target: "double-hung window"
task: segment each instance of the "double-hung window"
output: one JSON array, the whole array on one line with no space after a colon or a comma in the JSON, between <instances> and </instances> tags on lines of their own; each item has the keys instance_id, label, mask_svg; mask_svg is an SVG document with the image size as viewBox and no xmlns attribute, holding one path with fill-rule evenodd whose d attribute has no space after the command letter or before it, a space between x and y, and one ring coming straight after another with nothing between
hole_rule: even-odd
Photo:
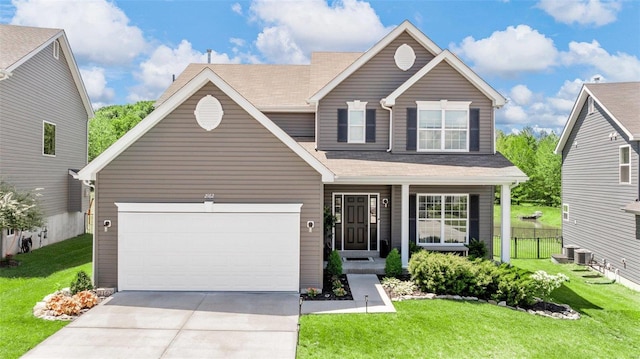
<instances>
[{"instance_id":1,"label":"double-hung window","mask_svg":"<svg viewBox=\"0 0 640 359\"><path fill-rule=\"evenodd\" d=\"M442 101L417 101L418 120L417 123L417 137L418 151L469 151L469 106L472 102L465 102L441 100Z\"/></svg>"},{"instance_id":2,"label":"double-hung window","mask_svg":"<svg viewBox=\"0 0 640 359\"><path fill-rule=\"evenodd\" d=\"M619 148L619 184L631 184L631 176L630 153L630 146L626 145Z\"/></svg>"},{"instance_id":3,"label":"double-hung window","mask_svg":"<svg viewBox=\"0 0 640 359\"><path fill-rule=\"evenodd\" d=\"M567 221L570 219L569 214L569 205L567 204L563 204L562 207L562 211L563 221Z\"/></svg>"},{"instance_id":4,"label":"double-hung window","mask_svg":"<svg viewBox=\"0 0 640 359\"><path fill-rule=\"evenodd\" d=\"M417 210L418 214L417 223L417 244L422 245L455 244L463 244L468 243L469 218L468 214L469 206L469 196L466 194L417 194Z\"/></svg>"},{"instance_id":5,"label":"double-hung window","mask_svg":"<svg viewBox=\"0 0 640 359\"><path fill-rule=\"evenodd\" d=\"M366 143L366 108L367 102L354 101L352 102L347 102L348 108L348 143Z\"/></svg>"}]
</instances>

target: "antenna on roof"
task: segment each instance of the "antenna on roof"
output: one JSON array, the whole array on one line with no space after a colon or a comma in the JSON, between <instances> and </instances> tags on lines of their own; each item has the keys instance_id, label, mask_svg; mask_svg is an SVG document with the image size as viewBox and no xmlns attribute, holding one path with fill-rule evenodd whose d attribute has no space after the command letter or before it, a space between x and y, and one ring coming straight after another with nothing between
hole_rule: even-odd
<instances>
[{"instance_id":1,"label":"antenna on roof","mask_svg":"<svg viewBox=\"0 0 640 359\"><path fill-rule=\"evenodd\" d=\"M211 55L212 49L208 49L206 50L208 55L207 56L208 60L208 64L211 64Z\"/></svg>"}]
</instances>

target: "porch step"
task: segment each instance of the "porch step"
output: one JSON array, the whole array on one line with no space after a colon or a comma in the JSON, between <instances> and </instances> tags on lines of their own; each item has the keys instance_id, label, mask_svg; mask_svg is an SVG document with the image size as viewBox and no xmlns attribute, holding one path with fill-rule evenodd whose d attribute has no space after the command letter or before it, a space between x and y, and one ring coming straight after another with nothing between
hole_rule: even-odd
<instances>
[{"instance_id":1,"label":"porch step","mask_svg":"<svg viewBox=\"0 0 640 359\"><path fill-rule=\"evenodd\" d=\"M357 250L348 250L344 251L338 251L338 253L341 257L342 258L360 258L377 257L379 256L377 251Z\"/></svg>"},{"instance_id":2,"label":"porch step","mask_svg":"<svg viewBox=\"0 0 640 359\"><path fill-rule=\"evenodd\" d=\"M385 274L384 268L385 266L385 259L377 257L371 256L371 253L369 251L369 256L365 257L357 257L350 254L348 257L342 257L343 259L342 267L345 274ZM373 260L362 261L356 260L357 261L344 260L344 258L366 258L369 257Z\"/></svg>"}]
</instances>

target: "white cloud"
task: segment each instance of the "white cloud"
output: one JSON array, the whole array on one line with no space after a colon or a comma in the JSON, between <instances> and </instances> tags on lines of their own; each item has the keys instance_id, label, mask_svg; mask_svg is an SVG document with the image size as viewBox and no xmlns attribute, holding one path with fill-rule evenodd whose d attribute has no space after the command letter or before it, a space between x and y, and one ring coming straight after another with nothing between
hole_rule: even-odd
<instances>
[{"instance_id":1,"label":"white cloud","mask_svg":"<svg viewBox=\"0 0 640 359\"><path fill-rule=\"evenodd\" d=\"M246 43L247 42L243 39L239 38L230 38L230 40L229 41L236 46L241 47L245 45Z\"/></svg>"},{"instance_id":2,"label":"white cloud","mask_svg":"<svg viewBox=\"0 0 640 359\"><path fill-rule=\"evenodd\" d=\"M508 102L501 111L502 116L499 118L501 119L500 124L507 124L512 125L517 124L526 125L528 121L528 117L523 107L512 103Z\"/></svg>"},{"instance_id":3,"label":"white cloud","mask_svg":"<svg viewBox=\"0 0 640 359\"><path fill-rule=\"evenodd\" d=\"M600 72L612 81L640 81L640 60L635 56L620 52L614 55L609 53L604 49L600 45L595 39L591 43L585 42L577 42L573 41L569 43L569 51L561 54L562 63L567 66L576 65L585 65L590 66L598 72Z\"/></svg>"},{"instance_id":4,"label":"white cloud","mask_svg":"<svg viewBox=\"0 0 640 359\"><path fill-rule=\"evenodd\" d=\"M231 7L232 11L240 15L242 15L242 8L241 4L237 3L233 3Z\"/></svg>"},{"instance_id":5,"label":"white cloud","mask_svg":"<svg viewBox=\"0 0 640 359\"><path fill-rule=\"evenodd\" d=\"M475 69L482 73L509 77L521 72L538 72L543 71L555 65L558 56L558 52L554 45L553 40L526 25L518 25L517 27L509 26L505 31L497 31L487 38L476 40L470 36L464 39L459 45L450 44L452 51L473 62Z\"/></svg>"},{"instance_id":6,"label":"white cloud","mask_svg":"<svg viewBox=\"0 0 640 359\"><path fill-rule=\"evenodd\" d=\"M536 6L541 9L554 18L558 22L568 24L577 23L583 25L587 25L602 26L616 21L617 14L622 8L620 1L581 0L565 1L567 0L541 0Z\"/></svg>"},{"instance_id":7,"label":"white cloud","mask_svg":"<svg viewBox=\"0 0 640 359\"><path fill-rule=\"evenodd\" d=\"M182 40L180 44L175 48L171 48L165 45L161 45L156 48L148 59L140 64L140 71L135 73L135 77L139 80L140 84L132 88L128 97L129 101L154 100L171 84L173 74L177 76L191 63L207 63L207 52L203 53L193 49L191 43L186 40ZM211 58L211 63L236 63L240 62L238 57L231 58L226 54L212 51Z\"/></svg>"},{"instance_id":8,"label":"white cloud","mask_svg":"<svg viewBox=\"0 0 640 359\"><path fill-rule=\"evenodd\" d=\"M107 81L105 75L105 69L100 67L92 67L90 68L80 68L80 72L87 92L93 104L94 108L102 107L106 104L111 103L115 96L115 91L111 88L107 87Z\"/></svg>"},{"instance_id":9,"label":"white cloud","mask_svg":"<svg viewBox=\"0 0 640 359\"><path fill-rule=\"evenodd\" d=\"M387 34L391 28L385 27L369 3L357 0L345 0L328 3L324 0L290 1L282 2L263 0L257 0L252 3L250 10L254 20L262 23L266 26L256 39L256 46L268 61L280 63L308 63L310 51L363 51Z\"/></svg>"},{"instance_id":10,"label":"white cloud","mask_svg":"<svg viewBox=\"0 0 640 359\"><path fill-rule=\"evenodd\" d=\"M533 95L532 91L525 85L520 84L513 87L510 92L510 97L516 104L521 105L527 105L531 102Z\"/></svg>"},{"instance_id":11,"label":"white cloud","mask_svg":"<svg viewBox=\"0 0 640 359\"><path fill-rule=\"evenodd\" d=\"M113 3L105 0L79 1L18 0L13 0L12 3L15 7L15 14L11 20L11 24L45 27L60 28L64 29L76 57L99 65L127 64L134 60L147 46L141 30L137 27L129 24L129 19L124 12Z\"/></svg>"}]
</instances>

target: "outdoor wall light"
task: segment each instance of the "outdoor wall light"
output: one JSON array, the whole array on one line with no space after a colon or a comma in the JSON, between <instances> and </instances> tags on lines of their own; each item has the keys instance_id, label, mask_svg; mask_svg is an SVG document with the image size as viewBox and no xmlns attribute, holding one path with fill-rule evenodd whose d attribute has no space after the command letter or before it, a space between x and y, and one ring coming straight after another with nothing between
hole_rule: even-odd
<instances>
[{"instance_id":1,"label":"outdoor wall light","mask_svg":"<svg viewBox=\"0 0 640 359\"><path fill-rule=\"evenodd\" d=\"M109 227L111 227L112 222L110 221L112 220L104 220L103 224L104 228L104 231L107 232Z\"/></svg>"},{"instance_id":2,"label":"outdoor wall light","mask_svg":"<svg viewBox=\"0 0 640 359\"><path fill-rule=\"evenodd\" d=\"M307 228L308 228L310 233L311 233L315 225L314 221L307 221Z\"/></svg>"},{"instance_id":3,"label":"outdoor wall light","mask_svg":"<svg viewBox=\"0 0 640 359\"><path fill-rule=\"evenodd\" d=\"M389 203L389 199L387 198L383 198L382 201L383 206L386 208L388 207Z\"/></svg>"}]
</instances>

